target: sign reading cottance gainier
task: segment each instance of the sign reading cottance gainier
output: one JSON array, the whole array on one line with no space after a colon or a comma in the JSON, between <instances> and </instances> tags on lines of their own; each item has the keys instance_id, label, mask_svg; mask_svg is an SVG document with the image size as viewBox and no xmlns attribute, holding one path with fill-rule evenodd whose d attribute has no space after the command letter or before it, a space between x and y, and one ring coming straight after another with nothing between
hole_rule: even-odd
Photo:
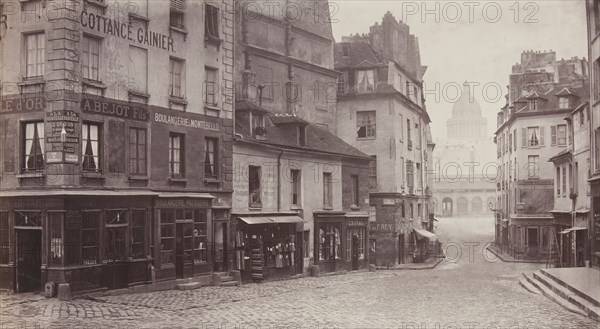
<instances>
[{"instance_id":1,"label":"sign reading cottance gainier","mask_svg":"<svg viewBox=\"0 0 600 329\"><path fill-rule=\"evenodd\" d=\"M80 22L82 26L98 32L122 38L131 42L136 42L143 45L154 47L174 52L174 39L170 36L141 27L134 31L132 24L128 22L124 22L101 15L82 10L80 18Z\"/></svg>"}]
</instances>

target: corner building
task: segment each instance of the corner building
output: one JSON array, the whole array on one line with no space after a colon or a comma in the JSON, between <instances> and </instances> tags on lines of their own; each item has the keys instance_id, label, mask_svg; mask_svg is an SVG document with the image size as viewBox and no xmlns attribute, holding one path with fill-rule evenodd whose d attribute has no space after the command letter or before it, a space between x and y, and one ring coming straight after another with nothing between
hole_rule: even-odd
<instances>
[{"instance_id":1,"label":"corner building","mask_svg":"<svg viewBox=\"0 0 600 329\"><path fill-rule=\"evenodd\" d=\"M157 1L135 0L106 2L89 0L78 2L32 0L1 4L8 28L0 39L2 96L0 108L1 153L0 248L0 289L16 292L39 291L48 283L68 283L73 293L122 288L153 282L193 277L204 282L210 280L212 271L223 266L223 247L214 233L228 218L231 205L231 189L233 94L226 91L233 88L233 1Z\"/></svg>"}]
</instances>

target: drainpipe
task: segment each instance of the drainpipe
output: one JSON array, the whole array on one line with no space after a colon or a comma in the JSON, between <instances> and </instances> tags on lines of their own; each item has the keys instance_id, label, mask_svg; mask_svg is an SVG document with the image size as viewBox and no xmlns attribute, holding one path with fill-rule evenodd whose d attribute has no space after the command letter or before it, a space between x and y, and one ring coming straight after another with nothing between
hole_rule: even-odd
<instances>
[{"instance_id":1,"label":"drainpipe","mask_svg":"<svg viewBox=\"0 0 600 329\"><path fill-rule=\"evenodd\" d=\"M285 151L281 150L277 160L277 187L277 195L278 193L277 200L277 211L280 212L281 210L281 162L281 158L284 152Z\"/></svg>"}]
</instances>

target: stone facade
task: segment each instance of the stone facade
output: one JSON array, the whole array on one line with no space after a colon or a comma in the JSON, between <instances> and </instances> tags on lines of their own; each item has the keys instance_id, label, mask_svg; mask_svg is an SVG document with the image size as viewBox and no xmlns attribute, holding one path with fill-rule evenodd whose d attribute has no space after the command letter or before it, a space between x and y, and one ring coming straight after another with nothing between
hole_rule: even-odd
<instances>
[{"instance_id":1,"label":"stone facade","mask_svg":"<svg viewBox=\"0 0 600 329\"><path fill-rule=\"evenodd\" d=\"M231 206L233 107L233 2L224 0L208 4L192 1L114 1L109 5L101 1L34 1L2 3L8 28L1 36L2 99L0 120L2 145L0 170L3 196L0 212L2 229L1 288L11 291L43 290L45 282L69 283L73 292L121 288L154 281L197 276L208 277L222 257L215 257L224 251L213 238L213 223L226 220ZM193 88L215 84L214 92L200 92ZM231 88L217 88L222 84Z\"/></svg>"}]
</instances>

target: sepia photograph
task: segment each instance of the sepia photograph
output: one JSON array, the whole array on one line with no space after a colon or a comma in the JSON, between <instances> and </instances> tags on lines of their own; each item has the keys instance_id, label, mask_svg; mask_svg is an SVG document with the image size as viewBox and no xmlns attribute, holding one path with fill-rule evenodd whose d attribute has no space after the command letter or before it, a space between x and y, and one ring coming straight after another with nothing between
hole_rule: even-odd
<instances>
[{"instance_id":1,"label":"sepia photograph","mask_svg":"<svg viewBox=\"0 0 600 329\"><path fill-rule=\"evenodd\" d=\"M359 328L432 329L527 329L600 328L600 0L0 0L0 329L330 329Z\"/></svg>"}]
</instances>

